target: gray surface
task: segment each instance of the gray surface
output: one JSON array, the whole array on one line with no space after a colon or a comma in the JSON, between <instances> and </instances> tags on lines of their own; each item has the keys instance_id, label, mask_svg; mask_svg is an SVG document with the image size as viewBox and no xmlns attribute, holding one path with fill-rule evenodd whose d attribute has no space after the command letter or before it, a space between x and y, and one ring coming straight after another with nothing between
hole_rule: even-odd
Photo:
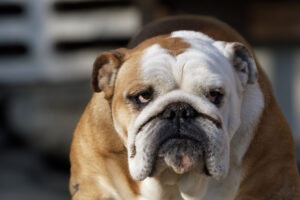
<instances>
[{"instance_id":1,"label":"gray surface","mask_svg":"<svg viewBox=\"0 0 300 200\"><path fill-rule=\"evenodd\" d=\"M70 199L68 191L68 172L55 169L50 167L38 153L31 150L19 148L17 149L10 148L1 151L0 156L0 199L3 200L61 200Z\"/></svg>"},{"instance_id":2,"label":"gray surface","mask_svg":"<svg viewBox=\"0 0 300 200\"><path fill-rule=\"evenodd\" d=\"M30 147L38 148L39 151L48 152L65 157L68 155L73 132L80 117L92 94L92 91L90 87L89 80L78 82L69 82L53 84L45 84L21 86L11 88L7 105L5 105L7 126L22 139L27 142Z\"/></svg>"}]
</instances>

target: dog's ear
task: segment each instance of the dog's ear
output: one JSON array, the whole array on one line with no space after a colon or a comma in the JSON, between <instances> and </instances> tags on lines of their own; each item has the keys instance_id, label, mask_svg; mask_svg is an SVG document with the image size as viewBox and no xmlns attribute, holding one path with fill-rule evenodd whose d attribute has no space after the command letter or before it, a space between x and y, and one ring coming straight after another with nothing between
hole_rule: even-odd
<instances>
[{"instance_id":1,"label":"dog's ear","mask_svg":"<svg viewBox=\"0 0 300 200\"><path fill-rule=\"evenodd\" d=\"M214 42L214 44L228 59L232 65L235 69L243 85L256 83L257 78L257 69L254 58L253 57L247 47L241 43L237 42L229 42L218 41Z\"/></svg>"},{"instance_id":2,"label":"dog's ear","mask_svg":"<svg viewBox=\"0 0 300 200\"><path fill-rule=\"evenodd\" d=\"M123 49L118 49L113 51L107 52L105 52L99 55L94 62L92 76L92 80L91 84L94 91L95 92L99 92L103 91L105 93L105 97L106 99L110 99L112 97L113 93L114 85L117 74L118 71L124 61L124 58L127 50L122 48Z\"/></svg>"}]
</instances>

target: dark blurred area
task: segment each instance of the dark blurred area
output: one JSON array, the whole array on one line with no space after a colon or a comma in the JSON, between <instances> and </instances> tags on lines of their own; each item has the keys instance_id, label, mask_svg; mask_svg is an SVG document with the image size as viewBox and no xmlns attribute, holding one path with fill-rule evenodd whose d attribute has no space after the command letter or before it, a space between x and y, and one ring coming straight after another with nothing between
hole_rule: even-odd
<instances>
[{"instance_id":1,"label":"dark blurred area","mask_svg":"<svg viewBox=\"0 0 300 200\"><path fill-rule=\"evenodd\" d=\"M260 62L271 80L276 97L293 130L295 140L298 164L300 161L300 85L300 2L288 0L240 1L194 0L37 0L0 0L0 161L0 200L14 200L21 199L26 200L69 199L68 189L69 167L68 154L74 128L92 94L89 84L93 61L100 52L126 46L131 36L141 29L142 25L165 16L185 14L197 14L214 16L224 21L239 31L252 45Z\"/></svg>"}]
</instances>

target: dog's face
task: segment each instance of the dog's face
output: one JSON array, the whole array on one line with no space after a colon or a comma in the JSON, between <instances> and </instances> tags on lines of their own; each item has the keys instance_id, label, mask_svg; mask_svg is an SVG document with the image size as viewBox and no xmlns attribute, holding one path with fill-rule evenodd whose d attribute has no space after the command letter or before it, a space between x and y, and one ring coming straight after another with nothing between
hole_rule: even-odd
<instances>
[{"instance_id":1,"label":"dog's face","mask_svg":"<svg viewBox=\"0 0 300 200\"><path fill-rule=\"evenodd\" d=\"M128 160L130 173L134 179L141 180L153 176L157 176L166 169L172 169L175 173L180 174L193 170L218 178L224 177L229 169L230 141L240 124L240 116L243 93L247 85L256 82L256 67L253 59L246 47L239 43L231 43L216 41L201 33L190 31L178 31L168 35L161 36L147 40L134 49L130 50L122 49L100 55L94 64L93 83L95 91L104 91L111 106L113 119L115 128L123 140L128 150Z\"/></svg>"}]
</instances>

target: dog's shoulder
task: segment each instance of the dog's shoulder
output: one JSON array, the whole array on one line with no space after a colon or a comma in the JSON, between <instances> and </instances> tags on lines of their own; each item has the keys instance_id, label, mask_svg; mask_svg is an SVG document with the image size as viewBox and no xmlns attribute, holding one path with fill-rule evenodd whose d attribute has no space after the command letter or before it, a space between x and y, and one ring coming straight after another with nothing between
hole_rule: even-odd
<instances>
[{"instance_id":1,"label":"dog's shoulder","mask_svg":"<svg viewBox=\"0 0 300 200\"><path fill-rule=\"evenodd\" d=\"M127 166L127 151L119 136L114 129L109 104L105 99L103 93L95 93L86 108L75 130L71 147L70 159L72 164L71 169L70 189L73 199L127 199L132 197L138 195L138 183L132 180L129 174ZM122 194L119 193L118 189L123 190ZM128 190L127 194L123 192Z\"/></svg>"}]
</instances>

